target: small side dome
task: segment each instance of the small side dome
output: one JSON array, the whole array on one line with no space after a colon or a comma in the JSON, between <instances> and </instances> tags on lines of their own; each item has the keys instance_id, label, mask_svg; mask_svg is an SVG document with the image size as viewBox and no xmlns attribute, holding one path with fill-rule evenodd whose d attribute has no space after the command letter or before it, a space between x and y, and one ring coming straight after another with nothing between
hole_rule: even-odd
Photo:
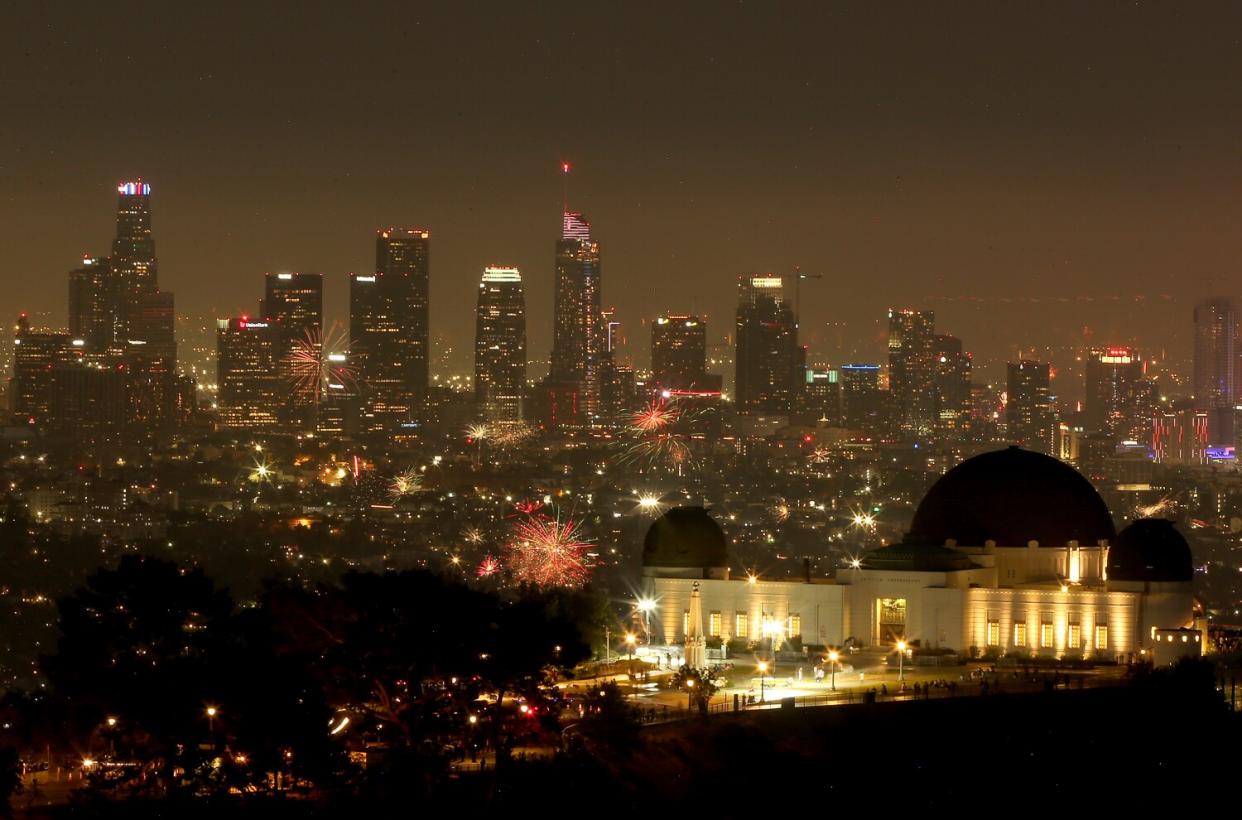
<instances>
[{"instance_id":1,"label":"small side dome","mask_svg":"<svg viewBox=\"0 0 1242 820\"><path fill-rule=\"evenodd\" d=\"M1190 546L1185 538L1175 527L1173 522L1165 519L1150 518L1136 520L1119 532L1115 545L1108 550L1107 575L1110 580L1141 582L1190 582L1193 576L1193 564Z\"/></svg>"},{"instance_id":2,"label":"small side dome","mask_svg":"<svg viewBox=\"0 0 1242 820\"><path fill-rule=\"evenodd\" d=\"M720 526L703 507L684 506L670 509L650 526L644 539L643 554L643 567L686 568L715 568L728 566L728 551L726 538Z\"/></svg>"}]
</instances>

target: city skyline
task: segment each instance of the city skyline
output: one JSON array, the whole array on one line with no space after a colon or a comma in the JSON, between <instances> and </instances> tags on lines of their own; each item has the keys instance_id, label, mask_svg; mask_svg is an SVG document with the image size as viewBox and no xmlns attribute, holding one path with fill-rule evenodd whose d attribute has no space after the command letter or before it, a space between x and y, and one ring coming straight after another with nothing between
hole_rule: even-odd
<instances>
[{"instance_id":1,"label":"city skyline","mask_svg":"<svg viewBox=\"0 0 1242 820\"><path fill-rule=\"evenodd\" d=\"M378 132L352 146L363 113L383 95L346 59L311 68L309 85L276 66L264 44L308 37L291 59L305 65L329 12L317 12L291 35L279 36L280 16L260 13L230 44L237 65L196 72L193 27L136 15L124 25L88 10L50 42L36 17L18 16L7 34L21 44L3 55L13 123L0 137L12 173L0 200L0 217L19 240L5 243L0 268L13 285L0 299L0 311L60 314L59 296L38 283L71 268L107 234L98 208L114 180L143 175L155 185L163 280L184 313L234 315L251 303L247 281L269 271L322 272L328 321L345 317L346 273L369 273L368 235L385 224L425 224L438 238L430 332L449 341L467 373L471 340L462 331L479 269L502 258L526 272L533 357L549 350L552 270L546 238L564 195L555 169L563 159L576 163L569 205L590 215L610 260L602 301L617 308L631 345L642 352L648 336L636 323L665 311L693 313L724 329L733 307L718 284L746 271L822 271L827 279L805 284L801 335L825 361L874 360L882 353L884 312L892 303L935 311L995 381L1016 350L1074 337L1090 344L1131 345L1187 358L1193 342L1181 319L1200 298L1237 295L1228 277L1240 249L1231 232L1238 168L1221 108L1238 59L1224 39L1239 11L1225 6L1188 16L1153 10L1076 10L1064 28L1022 11L912 12L924 22L894 39L872 13L790 6L788 13L756 20L744 9L708 14L690 5L669 14L650 47L671 62L621 66L597 57L599 44L621 48L642 24L631 17L600 32L591 9L564 15L545 9L523 22L498 13L473 29L481 53L515 52L514 72L497 87L485 87L493 72L437 45L406 67L378 59L400 77L426 76L422 115L388 106L365 118ZM454 12L425 12L390 33L363 19L350 22L382 47L405 30L459 30ZM564 64L570 57L582 66L574 78L586 117L552 117ZM124 88L151 101L146 117L126 118L101 104ZM25 90L34 78L66 80L58 107ZM250 117L252 133L240 140L213 109ZM757 49L754 60L727 63L717 53L743 42ZM479 139L483 121L505 124L501 145ZM121 53L93 48L94 39L149 44ZM754 106L771 130L737 119L738 106ZM79 119L103 124L84 140L69 123ZM1154 52L1144 33L1155 25L1168 35ZM151 59L179 53L164 72L148 72ZM454 95L484 88L483 96L463 109ZM844 321L850 343L840 353L833 330ZM605 107L592 90L622 88ZM310 159L326 138L332 161ZM1059 55L1056 67L1038 59L1046 46ZM202 94L172 97L168 89L185 87ZM1133 317L1146 329L1126 332ZM1145 87L1142 101L1125 90Z\"/></svg>"}]
</instances>

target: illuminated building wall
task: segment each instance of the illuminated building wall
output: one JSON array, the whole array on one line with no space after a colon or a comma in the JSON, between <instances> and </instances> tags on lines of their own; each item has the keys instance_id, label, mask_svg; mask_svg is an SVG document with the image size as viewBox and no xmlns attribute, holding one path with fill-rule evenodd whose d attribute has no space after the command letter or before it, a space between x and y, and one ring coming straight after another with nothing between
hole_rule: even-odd
<instances>
[{"instance_id":1,"label":"illuminated building wall","mask_svg":"<svg viewBox=\"0 0 1242 820\"><path fill-rule=\"evenodd\" d=\"M423 409L429 382L428 348L429 340L429 232L421 229L388 229L377 232L376 270L374 274L350 274L350 350L358 371L367 429L373 431L392 430L409 421Z\"/></svg>"},{"instance_id":2,"label":"illuminated building wall","mask_svg":"<svg viewBox=\"0 0 1242 820\"><path fill-rule=\"evenodd\" d=\"M1090 430L1107 434L1116 440L1146 441L1149 432L1151 415L1155 408L1156 392L1155 383L1145 378L1144 363L1138 351L1129 347L1092 348L1088 353L1085 369L1085 396L1084 409L1085 423Z\"/></svg>"},{"instance_id":3,"label":"illuminated building wall","mask_svg":"<svg viewBox=\"0 0 1242 820\"><path fill-rule=\"evenodd\" d=\"M1156 463L1182 465L1202 465L1208 463L1207 450L1210 432L1210 413L1202 410L1179 409L1172 411L1160 411L1153 415L1152 449Z\"/></svg>"},{"instance_id":4,"label":"illuminated building wall","mask_svg":"<svg viewBox=\"0 0 1242 820\"><path fill-rule=\"evenodd\" d=\"M740 411L785 414L792 412L804 378L800 364L802 360L794 314L784 299L782 278L769 274L740 276L738 282L738 305L736 313L735 356L735 404Z\"/></svg>"},{"instance_id":5,"label":"illuminated building wall","mask_svg":"<svg viewBox=\"0 0 1242 820\"><path fill-rule=\"evenodd\" d=\"M65 332L36 331L31 328L27 315L23 313L19 317L15 330L13 369L9 390L10 406L16 426L39 428L48 426L54 407L54 369L73 358L72 338Z\"/></svg>"},{"instance_id":6,"label":"illuminated building wall","mask_svg":"<svg viewBox=\"0 0 1242 820\"><path fill-rule=\"evenodd\" d=\"M962 434L969 426L971 418L971 384L972 362L970 354L963 351L961 339L946 335L935 335L933 351L935 362L936 429L942 435Z\"/></svg>"},{"instance_id":7,"label":"illuminated building wall","mask_svg":"<svg viewBox=\"0 0 1242 820\"><path fill-rule=\"evenodd\" d=\"M250 429L271 429L279 422L278 413L282 398L288 391L277 374L276 357L279 346L279 336L274 326L269 323L242 318L219 320L217 332L217 406L220 425L227 428Z\"/></svg>"},{"instance_id":8,"label":"illuminated building wall","mask_svg":"<svg viewBox=\"0 0 1242 820\"><path fill-rule=\"evenodd\" d=\"M890 309L888 342L890 391L894 400L898 425L906 436L920 438L929 436L934 432L937 416L934 312L905 309Z\"/></svg>"},{"instance_id":9,"label":"illuminated building wall","mask_svg":"<svg viewBox=\"0 0 1242 820\"><path fill-rule=\"evenodd\" d=\"M517 420L521 418L523 397L525 393L527 364L525 308L522 278L518 268L488 267L484 272L479 286L476 317L475 358L475 400L487 418L495 420Z\"/></svg>"},{"instance_id":10,"label":"illuminated building wall","mask_svg":"<svg viewBox=\"0 0 1242 820\"><path fill-rule=\"evenodd\" d=\"M884 412L883 397L879 384L880 366L876 364L847 364L840 367L841 392L843 423L851 429L874 431L881 425Z\"/></svg>"},{"instance_id":11,"label":"illuminated building wall","mask_svg":"<svg viewBox=\"0 0 1242 820\"><path fill-rule=\"evenodd\" d=\"M593 424L599 411L601 369L607 354L607 341L601 301L600 243L590 238L590 223L580 213L564 212L562 236L556 243L554 282L554 312L553 345L550 359L549 380L560 394L573 393L579 406L577 413L560 415L562 419L575 418L574 424Z\"/></svg>"},{"instance_id":12,"label":"illuminated building wall","mask_svg":"<svg viewBox=\"0 0 1242 820\"><path fill-rule=\"evenodd\" d=\"M1008 364L1006 419L1009 441L1044 454L1054 454L1057 422L1050 389L1050 366L1046 363L1024 360Z\"/></svg>"},{"instance_id":13,"label":"illuminated building wall","mask_svg":"<svg viewBox=\"0 0 1242 820\"><path fill-rule=\"evenodd\" d=\"M1231 300L1218 298L1202 301L1194 307L1195 340L1194 345L1194 378L1195 408L1207 412L1209 444L1226 445L1233 442L1233 421L1231 409L1239 398L1238 392L1237 363L1238 348L1236 311Z\"/></svg>"},{"instance_id":14,"label":"illuminated building wall","mask_svg":"<svg viewBox=\"0 0 1242 820\"><path fill-rule=\"evenodd\" d=\"M289 388L284 395L279 412L283 423L304 428L314 423L313 417L319 397L316 391L293 388L297 380L293 361L295 346L306 346L317 359L322 353L323 308L322 303L323 279L322 274L291 273L266 273L263 299L260 306L260 314L265 322L272 325L276 348L274 353L280 381Z\"/></svg>"},{"instance_id":15,"label":"illuminated building wall","mask_svg":"<svg viewBox=\"0 0 1242 820\"><path fill-rule=\"evenodd\" d=\"M657 318L651 326L652 381L656 389L675 391L704 390L708 388L708 380L706 372L706 324L696 316L668 314Z\"/></svg>"},{"instance_id":16,"label":"illuminated building wall","mask_svg":"<svg viewBox=\"0 0 1242 820\"><path fill-rule=\"evenodd\" d=\"M74 338L83 340L88 351L101 352L107 349L111 343L113 328L113 320L109 290L111 276L110 261L107 257L85 257L80 267L69 273L69 333Z\"/></svg>"}]
</instances>

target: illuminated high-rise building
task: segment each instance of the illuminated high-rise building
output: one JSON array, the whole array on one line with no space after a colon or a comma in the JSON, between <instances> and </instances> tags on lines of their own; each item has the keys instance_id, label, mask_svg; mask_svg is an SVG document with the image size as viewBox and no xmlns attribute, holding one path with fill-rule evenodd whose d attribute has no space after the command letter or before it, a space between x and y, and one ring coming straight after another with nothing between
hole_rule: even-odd
<instances>
[{"instance_id":1,"label":"illuminated high-rise building","mask_svg":"<svg viewBox=\"0 0 1242 820\"><path fill-rule=\"evenodd\" d=\"M1006 420L1009 441L1035 451L1050 455L1056 452L1055 444L1057 421L1051 390L1049 363L1026 360L1008 363L1006 410Z\"/></svg>"},{"instance_id":2,"label":"illuminated high-rise building","mask_svg":"<svg viewBox=\"0 0 1242 820\"><path fill-rule=\"evenodd\" d=\"M917 438L926 437L934 432L937 415L934 312L905 309L890 309L888 346L890 390L892 394L899 427L904 435Z\"/></svg>"},{"instance_id":3,"label":"illuminated high-rise building","mask_svg":"<svg viewBox=\"0 0 1242 820\"><path fill-rule=\"evenodd\" d=\"M591 238L589 223L581 213L564 211L562 223L562 235L556 244L554 283L554 326L548 385L557 395L555 403L564 408L573 408L572 413L563 413L567 426L580 426L596 423L599 412L601 370L607 356L607 341L601 304L601 275L599 242Z\"/></svg>"},{"instance_id":4,"label":"illuminated high-rise building","mask_svg":"<svg viewBox=\"0 0 1242 820\"><path fill-rule=\"evenodd\" d=\"M736 313L735 402L739 410L781 414L791 412L801 386L804 355L798 344L796 320L784 297L782 280L778 275L740 275L738 283L739 300Z\"/></svg>"},{"instance_id":5,"label":"illuminated high-rise building","mask_svg":"<svg viewBox=\"0 0 1242 820\"><path fill-rule=\"evenodd\" d=\"M519 269L511 267L489 267L484 270L479 287L477 303L475 349L475 395L477 404L487 418L493 420L519 420L522 414L522 402L526 387L527 362L525 308L522 278Z\"/></svg>"},{"instance_id":6,"label":"illuminated high-rise building","mask_svg":"<svg viewBox=\"0 0 1242 820\"><path fill-rule=\"evenodd\" d=\"M290 390L282 384L276 369L280 337L276 327L271 323L246 317L219 320L217 332L217 408L221 427L240 429L274 429L279 421L279 412L283 398Z\"/></svg>"},{"instance_id":7,"label":"illuminated high-rise building","mask_svg":"<svg viewBox=\"0 0 1242 820\"><path fill-rule=\"evenodd\" d=\"M658 317L651 326L651 344L652 382L657 389L673 391L703 391L718 388L718 384L712 384L706 372L706 324L696 316L670 314Z\"/></svg>"},{"instance_id":8,"label":"illuminated high-rise building","mask_svg":"<svg viewBox=\"0 0 1242 820\"><path fill-rule=\"evenodd\" d=\"M1194 309L1194 407L1206 413L1209 444L1215 445L1232 444L1234 438L1232 409L1239 398L1237 373L1238 333L1236 313L1231 299L1216 298L1199 302Z\"/></svg>"},{"instance_id":9,"label":"illuminated high-rise building","mask_svg":"<svg viewBox=\"0 0 1242 820\"><path fill-rule=\"evenodd\" d=\"M970 354L963 351L961 340L953 336L939 334L934 336L933 349L935 364L934 384L937 405L936 428L941 435L959 435L970 426L971 414L971 386L972 360Z\"/></svg>"},{"instance_id":10,"label":"illuminated high-rise building","mask_svg":"<svg viewBox=\"0 0 1242 820\"><path fill-rule=\"evenodd\" d=\"M1157 397L1155 383L1145 377L1144 363L1138 351L1129 347L1092 348L1088 353L1085 369L1085 388L1084 421L1089 430L1106 434L1114 440L1147 441Z\"/></svg>"},{"instance_id":11,"label":"illuminated high-rise building","mask_svg":"<svg viewBox=\"0 0 1242 820\"><path fill-rule=\"evenodd\" d=\"M260 317L271 326L277 347L274 353L279 381L289 388L282 402L281 414L283 422L305 427L314 423L314 413L321 397L319 389L307 389L298 377L295 350L301 355L315 356L316 361L322 354L323 308L322 304L323 278L321 274L281 272L265 274L264 296L260 308Z\"/></svg>"},{"instance_id":12,"label":"illuminated high-rise building","mask_svg":"<svg viewBox=\"0 0 1242 820\"><path fill-rule=\"evenodd\" d=\"M280 335L294 340L321 333L323 321L323 278L321 274L285 273L265 274L265 290L260 312L265 321L273 325Z\"/></svg>"},{"instance_id":13,"label":"illuminated high-rise building","mask_svg":"<svg viewBox=\"0 0 1242 820\"><path fill-rule=\"evenodd\" d=\"M27 314L21 313L15 328L13 355L13 367L9 390L10 408L15 425L45 429L51 422L54 411L55 370L72 359L74 347L70 333L36 330L31 327Z\"/></svg>"},{"instance_id":14,"label":"illuminated high-rise building","mask_svg":"<svg viewBox=\"0 0 1242 820\"><path fill-rule=\"evenodd\" d=\"M86 349L92 352L102 352L108 348L112 339L113 325L112 303L109 291L111 275L110 260L105 257L85 257L80 266L69 273L69 333L71 337L82 340Z\"/></svg>"},{"instance_id":15,"label":"illuminated high-rise building","mask_svg":"<svg viewBox=\"0 0 1242 820\"><path fill-rule=\"evenodd\" d=\"M842 365L839 370L842 416L842 423L848 428L872 432L881 427L884 408L879 383L880 365L856 363Z\"/></svg>"},{"instance_id":16,"label":"illuminated high-rise building","mask_svg":"<svg viewBox=\"0 0 1242 820\"><path fill-rule=\"evenodd\" d=\"M423 409L429 385L429 232L421 229L385 229L377 233L376 273L367 275L350 274L350 350L360 377L369 430L391 429L410 420Z\"/></svg>"}]
</instances>

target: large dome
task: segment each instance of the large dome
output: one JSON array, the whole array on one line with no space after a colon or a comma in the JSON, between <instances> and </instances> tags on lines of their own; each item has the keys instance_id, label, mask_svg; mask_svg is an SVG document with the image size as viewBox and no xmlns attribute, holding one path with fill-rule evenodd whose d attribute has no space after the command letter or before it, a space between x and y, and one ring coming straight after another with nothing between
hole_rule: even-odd
<instances>
[{"instance_id":1,"label":"large dome","mask_svg":"<svg viewBox=\"0 0 1242 820\"><path fill-rule=\"evenodd\" d=\"M1153 582L1190 582L1193 576L1193 561L1190 547L1184 536L1174 527L1173 522L1165 519L1140 519L1133 522L1119 533L1115 544L1108 550L1107 573L1109 580Z\"/></svg>"},{"instance_id":2,"label":"large dome","mask_svg":"<svg viewBox=\"0 0 1242 820\"><path fill-rule=\"evenodd\" d=\"M728 567L727 541L720 526L703 507L685 506L670 509L650 526L645 537L643 551L643 567L686 568Z\"/></svg>"},{"instance_id":3,"label":"large dome","mask_svg":"<svg viewBox=\"0 0 1242 820\"><path fill-rule=\"evenodd\" d=\"M1031 539L1046 547L1064 547L1072 540L1083 546L1095 546L1099 540L1112 541L1117 535L1107 506L1089 481L1070 466L1052 457L1013 447L972 457L947 472L930 488L917 509L906 542L941 546L951 540L960 546L982 546L990 539L1000 546L1026 546Z\"/></svg>"}]
</instances>

